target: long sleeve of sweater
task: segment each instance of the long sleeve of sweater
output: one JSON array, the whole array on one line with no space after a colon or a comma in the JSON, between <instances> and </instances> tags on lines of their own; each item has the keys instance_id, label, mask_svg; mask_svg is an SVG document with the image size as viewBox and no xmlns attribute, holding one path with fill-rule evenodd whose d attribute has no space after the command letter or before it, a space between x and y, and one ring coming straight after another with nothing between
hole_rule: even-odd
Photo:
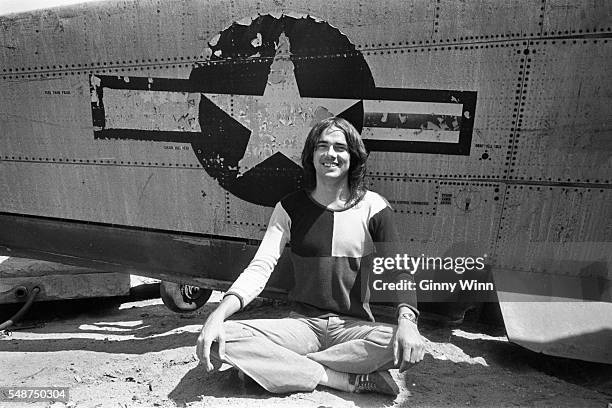
<instances>
[{"instance_id":1,"label":"long sleeve of sweater","mask_svg":"<svg viewBox=\"0 0 612 408\"><path fill-rule=\"evenodd\" d=\"M237 296L241 303L241 308L243 308L259 295L264 288L280 257L286 245L290 238L291 219L279 201L276 205L271 216L266 232L256 254L247 267L239 276L226 293L226 296L231 294Z\"/></svg>"}]
</instances>

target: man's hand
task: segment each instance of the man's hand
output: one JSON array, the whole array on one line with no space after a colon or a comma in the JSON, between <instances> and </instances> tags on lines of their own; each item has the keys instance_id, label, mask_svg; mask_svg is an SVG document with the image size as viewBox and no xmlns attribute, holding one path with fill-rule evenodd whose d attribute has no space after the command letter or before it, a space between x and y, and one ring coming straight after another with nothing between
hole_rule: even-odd
<instances>
[{"instance_id":1,"label":"man's hand","mask_svg":"<svg viewBox=\"0 0 612 408\"><path fill-rule=\"evenodd\" d=\"M196 349L196 353L201 362L205 365L207 371L215 370L210 360L210 350L213 342L217 340L219 349L219 357L225 360L225 331L223 327L224 321L233 314L240 309L241 305L239 298L233 294L229 296L225 296L219 305L209 316L205 323L197 340Z\"/></svg>"},{"instance_id":2,"label":"man's hand","mask_svg":"<svg viewBox=\"0 0 612 408\"><path fill-rule=\"evenodd\" d=\"M197 340L196 353L201 362L204 364L207 371L211 372L214 368L210 360L210 350L213 342L217 340L219 349L219 355L221 359L224 359L225 353L225 332L223 326L224 319L222 315L213 312L208 318L205 323Z\"/></svg>"},{"instance_id":3,"label":"man's hand","mask_svg":"<svg viewBox=\"0 0 612 408\"><path fill-rule=\"evenodd\" d=\"M425 351L425 344L418 330L416 323L409 320L400 318L398 321L398 328L395 334L393 345L394 349L394 363L396 367L400 363L399 371L402 372L408 368L410 363L414 364L420 362L423 358Z\"/></svg>"}]
</instances>

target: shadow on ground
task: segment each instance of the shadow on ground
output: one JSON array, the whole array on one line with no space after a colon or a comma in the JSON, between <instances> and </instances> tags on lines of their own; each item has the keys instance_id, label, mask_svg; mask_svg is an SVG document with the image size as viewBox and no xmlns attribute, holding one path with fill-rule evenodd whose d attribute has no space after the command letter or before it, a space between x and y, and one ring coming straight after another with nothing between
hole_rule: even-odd
<instances>
[{"instance_id":1,"label":"shadow on ground","mask_svg":"<svg viewBox=\"0 0 612 408\"><path fill-rule=\"evenodd\" d=\"M555 395L566 395L595 404L612 398L612 366L541 355L507 342L501 328L468 320L462 326L443 326L429 322L420 323L421 333L428 339L431 351L422 363L395 377L402 383L403 392L395 402L397 406L420 405L456 405L485 406L493 400L504 406L540 404ZM49 335L40 339L15 340L7 336L0 343L0 352L36 352L82 350L116 354L141 354L194 346L198 332L193 331L193 325L201 325L217 304L211 302L192 314L179 315L169 311L158 301L139 302L140 306L129 308L119 308L125 302L133 302L157 296L157 288L153 286L141 290L128 298L78 300L35 304L26 317L14 330ZM199 364L185 373L167 396L179 406L211 397L263 400L280 398L281 402L294 400L321 401L321 407L341 405L340 401L364 407L385 407L393 404L392 400L381 395L349 394L321 388L313 394L301 393L279 396L267 392L255 384L242 384L234 370L208 373ZM259 306L239 314L240 319L284 317L288 312L288 306ZM83 333L101 335L86 341L79 337L70 338L70 333ZM134 336L124 340L104 340L104 334ZM570 386L582 387L595 392L596 396L577 393ZM8 318L15 310L4 308L0 313L0 321ZM541 391L536 394L524 392L535 384ZM502 382L492 382L483 387L490 377L502 378ZM63 334L65 338L52 339L51 334ZM186 326L192 326L191 331L179 331ZM458 388L467 391L457 395ZM576 401L569 398L566 405ZM133 322L128 327L124 322Z\"/></svg>"},{"instance_id":2,"label":"shadow on ground","mask_svg":"<svg viewBox=\"0 0 612 408\"><path fill-rule=\"evenodd\" d=\"M159 296L159 284L150 284L134 287L130 296L122 297L66 300L34 303L23 319L10 328L0 337L7 341L0 342L0 352L39 352L79 350L113 353L141 354L194 345L197 337L196 333L186 332L168 333L189 325L200 325L217 304L210 303L194 313L186 314L175 314L159 303L127 308L119 308L126 303L152 299ZM12 333L26 332L40 334L50 334L49 338L11 340ZM0 312L0 320L4 321L9 318L19 309L19 305L9 305ZM85 343L82 338L83 334L96 335ZM113 336L134 336L130 339L113 339ZM72 339L69 334L76 334Z\"/></svg>"},{"instance_id":3,"label":"shadow on ground","mask_svg":"<svg viewBox=\"0 0 612 408\"><path fill-rule=\"evenodd\" d=\"M206 397L240 399L247 400L269 400L273 398L292 400L301 400L314 401L321 400L320 408L339 406L338 401L351 402L358 407L387 407L393 403L393 398L388 396L376 394L354 394L337 391L323 387L317 387L318 393L271 394L252 380L243 381L238 377L237 370L231 369L221 372L215 372L209 373L200 365L188 371L168 397L180 406L200 401ZM335 401L329 401L329 394L335 397Z\"/></svg>"}]
</instances>

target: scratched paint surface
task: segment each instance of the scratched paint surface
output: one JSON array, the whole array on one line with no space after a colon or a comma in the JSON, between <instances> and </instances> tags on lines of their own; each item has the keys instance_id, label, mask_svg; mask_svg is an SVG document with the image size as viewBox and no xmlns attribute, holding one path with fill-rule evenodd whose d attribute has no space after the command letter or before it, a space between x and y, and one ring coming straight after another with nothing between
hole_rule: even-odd
<instances>
[{"instance_id":1,"label":"scratched paint surface","mask_svg":"<svg viewBox=\"0 0 612 408\"><path fill-rule=\"evenodd\" d=\"M451 155L432 150L425 152L371 151L368 179L397 206L396 221L410 250L461 255L493 253L497 263L526 271L564 273L609 283L612 201L610 197L610 57L611 2L553 0L542 3L524 0L501 5L494 2L419 1L366 3L311 1L306 4L273 1L221 3L186 0L182 2L114 2L0 18L0 56L3 79L0 83L0 186L1 211L255 239L261 238L271 206L279 197L299 185L300 170L295 155L304 136L290 129L305 128L313 116L337 112L327 99L353 100L355 90L379 88L471 91L479 95L467 155ZM188 101L163 92L146 96L139 90L106 88L100 102L108 103L104 118L112 126L173 133L165 138L95 137L88 84L92 76L182 79L207 89L188 92L197 106L197 117ZM458 113L425 111L432 118L414 129L429 140L454 143ZM403 127L403 110L363 110L383 114L374 121L382 125L385 112L396 114L398 123L385 137L405 137L406 133L390 134ZM300 9L300 14L267 13L273 9ZM548 333L557 337L560 324ZM552 250L548 244L568 245ZM330 74L331 61L339 67ZM173 139L180 133L190 138Z\"/></svg>"},{"instance_id":2,"label":"scratched paint surface","mask_svg":"<svg viewBox=\"0 0 612 408\"><path fill-rule=\"evenodd\" d=\"M608 67L612 65L612 46L609 42L599 46L595 41L580 44L570 40L562 41L562 49L550 43L536 42L537 51L525 57L531 68L525 80L525 100L523 106L523 126L519 133L521 142L516 145L516 176L536 180L572 181L610 183L612 178L612 135L610 101L612 90Z\"/></svg>"},{"instance_id":3,"label":"scratched paint surface","mask_svg":"<svg viewBox=\"0 0 612 408\"><path fill-rule=\"evenodd\" d=\"M209 61L197 65L186 82L163 78L123 77L123 81L109 76L92 77L94 102L92 108L96 139L107 139L191 142L193 150L208 173L232 194L251 203L272 206L281 197L299 187L301 145L314 120L333 115L343 116L364 132L366 147L373 150L436 152L469 155L476 94L466 92L409 90L374 87L363 57L338 30L319 20L306 15L278 14L246 19L233 24L209 42ZM138 123L125 123L122 128L107 127L103 96L105 87L155 92L163 90L201 90L203 96L199 108L201 135L188 131L179 135L138 127ZM305 48L305 38L325 45L323 56L313 52L317 47ZM327 55L332 50L344 53ZM310 60L320 60L314 66ZM97 85L96 78L103 78Z\"/></svg>"},{"instance_id":4,"label":"scratched paint surface","mask_svg":"<svg viewBox=\"0 0 612 408\"><path fill-rule=\"evenodd\" d=\"M223 192L231 185L248 185L267 176L281 165L299 172L298 159L305 132L312 119L346 109L355 100L345 99L346 105L333 105L329 98L305 98L306 93L324 85L347 93L358 81L343 87L340 77L352 77L346 73L330 78L313 74L329 54L356 43L364 57L359 69L368 86L470 89L478 91L478 108L470 156L463 157L417 153L371 152L370 176L394 176L378 185L392 192L394 183L407 183L398 194L417 198L392 197L399 206L398 222L414 237L427 237L428 241L440 242L450 233L489 249L496 236L490 230L505 212L517 211L514 207L503 207L504 181L513 176L554 181L604 181L608 155L605 120L587 121L588 112L603 118L608 82L601 79L610 54L602 43L546 44L526 41L521 29L491 45L484 39L460 40L468 25L484 36L495 26L480 21L472 6L441 2L439 34L453 46L423 45L415 29L434 16L434 9L423 3L411 2L402 16L409 24L399 30L382 24L385 13L398 9L393 3L359 16L367 30L346 23L346 19L357 11L345 11L340 17L331 15L345 5L326 11L321 3L311 4L308 14L325 16L303 22L304 13L283 17L280 13L236 21L236 15L224 20L225 11L204 10L199 16L218 16L199 35L195 66L171 68L185 43L172 27L182 7L202 7L191 4L166 10L130 5L109 9L98 22L77 11L58 13L52 12L5 20L8 30L4 37L14 46L4 49L8 69L25 51L22 46L24 39L37 39L36 26L57 41L57 57L70 61L55 70L47 53L40 59L50 61L30 68L50 73L77 70L84 47L76 34L109 36L102 26L110 21L123 22L116 39L126 47L101 48L97 38L84 48L114 69L98 75L188 78L216 83L218 93L142 92L131 90L104 89L105 113L108 127L194 132L209 131L209 142L154 144L100 139L94 144L82 134L89 119L85 113L80 123L75 116L75 100L87 99L85 75L67 75L61 79L45 78L40 84L64 83L60 88L72 91L71 105L54 95L36 99L36 86L23 77L2 84L10 98L2 101L10 115L8 137L0 141L11 156L49 160L100 161L96 164L156 167L210 166L186 201L201 200L203 189L216 208L226 208L226 234L258 236L269 211ZM457 112L437 112L434 116L416 131L423 139L455 142ZM452 205L441 207L441 196L400 180L419 177L460 183L462 178L482 180L463 186L443 186ZM139 28L142 41L149 41L152 33L164 38L153 42L151 61L133 53L135 41L125 31L130 24ZM525 114L522 134L513 130L516 85L522 85L526 103L536 107ZM296 21L334 33L339 42L331 45L315 35L295 35ZM11 207L34 213L45 212L12 185ZM364 127L365 135L375 137L370 128L399 139L406 135L392 133L404 123L399 109L396 128ZM211 119L231 117L239 124L237 132L210 126ZM567 27L585 27L598 21L594 9L584 7L585 19L572 21ZM135 179L136 184L158 192L165 188L145 174ZM50 210L70 217L70 202L58 207L59 197L49 197ZM13 118L21 111L44 119L44 123L20 123ZM487 18L519 10L514 6L487 9ZM544 22L549 25L559 18L559 8L545 10ZM186 229L209 232L211 223L194 221ZM462 189L479 189L466 210ZM402 30L415 30L414 40L403 35L404 44L392 43ZM140 23L147 19L165 22L154 32ZM104 216L108 222L125 222L121 210ZM60 137L78 150L76 155L55 143ZM80 171L66 177L66 185L78 186ZM157 220L155 224L173 228L174 219ZM462 16L461 25L452 26L453 10ZM553 220L565 219L567 211L554 211ZM86 203L77 207L79 216L87 218ZM422 216L420 212L419 202L432 203ZM92 34L79 31L79 24L88 24ZM602 199L600 190L591 191L594 202ZM484 186L482 179L498 182L497 187ZM588 211L590 204L579 201L576 207ZM559 78L568 87L561 89L553 84ZM598 62L590 65L586 55L593 55ZM525 29L538 25L529 17ZM37 136L42 143L22 143ZM246 6L241 15L256 15ZM384 112L371 123L383 123ZM27 95L28 101L18 104L20 95ZM218 65L218 70L205 65L205 61ZM580 81L572 82L572 74L579 74ZM311 64L305 64L312 55L318 56ZM537 216L548 217L546 208ZM177 150L176 146L188 146L189 150ZM525 203L540 199L528 196ZM388 38L379 44L374 38ZM602 206L602 218L609 207ZM436 198L438 212L433 216ZM364 5L366 11L377 6ZM259 166L268 160L269 167Z\"/></svg>"},{"instance_id":5,"label":"scratched paint surface","mask_svg":"<svg viewBox=\"0 0 612 408\"><path fill-rule=\"evenodd\" d=\"M226 171L217 171L224 151L222 146L208 158L194 158L192 153L205 152L206 145L194 146L189 151L172 150L173 156L167 155L166 145L117 143L100 140L96 145L84 146L78 127L67 131L54 126L76 110L67 108L55 97L50 95L44 104L27 103L33 112L41 111L46 119L50 119L45 105L55 107L53 126L36 125L35 129L43 128L44 143L25 145L12 137L6 149L22 157L58 158L67 155L52 142L61 134L82 153L69 158L79 160L106 158L114 161L141 165L192 166L202 162L211 164L213 177L247 181L246 174L275 153L283 153L294 165L305 133L291 130L307 128L310 118L340 110L331 108L326 100L307 102L299 92L308 87L303 81L304 69L298 67L303 61L291 54L300 48L304 40L288 35L277 23L272 34L263 27L282 18L281 13L260 18L248 18L227 26L233 19L216 22L219 36L213 28L198 41L210 61L224 64L243 90L248 83L258 83L260 95L237 95L206 93L203 97L193 92L195 98L200 97L199 105L205 97L252 133L241 156L224 158ZM367 65L372 68L377 84L389 86L422 86L476 89L479 93L478 112L472 147L474 153L467 157L452 157L443 155L373 152L370 167L372 174L445 177L462 176L503 179L503 169L513 169L505 163L504 156L510 130L515 78L521 74L520 67L524 44L518 39L506 39L508 48L447 49L427 47L408 53L408 49L385 43L390 52L371 52L366 55ZM132 91L107 89L104 98L108 108L108 122L111 126L198 132L198 126L193 123L194 113L188 102L176 100L177 95L162 92L140 93ZM77 22L89 25L93 34L105 31L87 15L68 11L61 13L32 14L27 17L5 20L9 29L5 35L16 47L2 51L19 53L22 38L12 34L23 28L35 39L34 27L38 24L43 31L54 30L52 35L61 38L63 52L71 47L74 56L80 55L79 42L70 42L69 35L75 35ZM313 19L312 24L340 30L346 41L356 41L360 47L373 48L363 40L363 32L356 33L355 28L344 23L349 11L334 19L317 4L312 4L311 11L318 10L323 19ZM583 166L589 165L581 151L590 152L595 156L595 163L605 161L605 149L597 149L598 140L606 134L588 131L580 141L572 141L570 132L562 146L577 147L567 159L579 158ZM157 10L131 5L107 11L101 21L118 18L137 25L146 39L149 35L144 32L150 29L138 25L149 12L156 16ZM266 81L243 80L245 64L235 63L238 54L248 59L265 58L269 68L263 77ZM241 222L250 220L255 213L260 225L268 212L236 200L229 204L231 219ZM426 19L430 11L421 3L413 1L403 17L414 26L404 28L409 31ZM428 121L440 129L419 131L421 136L440 140L441 132L449 132L447 141L454 141L453 120ZM605 66L606 52L589 42L586 46L603 63L580 65L585 78L595 75L599 68L590 65ZM557 143L550 141L538 144L536 156L548 155L559 157ZM553 65L536 65L537 61L547 62L549 53L555 58L560 58L547 51L544 56L535 52L533 64L554 79ZM140 70L144 75L168 77L169 65L153 70L147 60ZM383 9L373 11L368 19L361 16L370 32L385 14ZM229 137L229 132L217 132L219 136L217 146L237 145ZM573 57L569 56L564 59L563 78L568 82ZM545 164L537 165L537 159L519 154L517 158L530 166L549 167ZM537 141L526 135L518 145L519 153ZM465 4L461 12L466 25L479 19L463 9L471 6ZM6 84L12 101L19 98L18 84ZM312 48L324 56L327 44L316 40ZM34 135L21 124L7 133ZM413 216L401 215L399 220L407 226L417 221ZM170 22L180 8L160 12ZM130 42L119 59L129 65ZM514 6L509 9L487 10L489 16L516 10ZM538 92L550 92L551 85L537 82ZM13 114L22 109L18 104L5 102ZM582 92L592 95L595 90L585 82ZM441 9L455 10L457 5L443 3ZM450 30L445 17L441 17L441 29ZM135 74L115 69L117 73L129 78ZM169 23L159 28L158 34L171 29ZM514 167L516 173L530 171L519 165ZM579 100L580 112L588 111L587 106ZM586 20L571 22L574 27L586 24ZM306 14L293 14L291 19L300 20ZM223 86L223 74L213 78ZM74 84L70 89L75 89L77 77L68 76ZM423 192L415 190L405 193L419 196ZM156 49L163 48L165 42L155 42ZM177 76L185 78L191 67ZM499 199L499 194L493 194L488 200ZM244 234L250 234L250 227L244 226ZM200 189L194 188L194 194L201 196ZM186 113L185 124L178 122ZM399 32L393 26L391 37ZM551 10L550 16L555 16L558 9ZM210 118L198 111L198 117ZM427 198L407 201L431 201ZM223 206L228 204L223 200L216 205ZM120 55L121 50L113 49L113 53ZM388 11L396 7L388 3ZM546 23L553 21L547 14ZM208 9L200 15L210 15ZM107 55L99 49L101 58ZM135 18L136 11L144 13ZM599 171L594 166L590 173ZM49 84L59 80L48 79ZM20 205L28 206L24 199ZM245 10L244 15L254 15ZM555 49L549 42L548 49ZM585 13L591 16L591 8ZM423 228L430 229L429 222ZM365 127L366 135L371 131Z\"/></svg>"},{"instance_id":6,"label":"scratched paint surface","mask_svg":"<svg viewBox=\"0 0 612 408\"><path fill-rule=\"evenodd\" d=\"M297 164L301 165L301 151L308 131L316 121L340 112L349 107L352 103L343 101L320 101L328 106L321 106L317 100L302 101L295 77L295 67L290 58L290 42L288 37L282 33L279 37L263 96L234 97L234 116L242 123L252 131L244 155L238 164L241 173L244 173L275 153L280 152Z\"/></svg>"},{"instance_id":7,"label":"scratched paint surface","mask_svg":"<svg viewBox=\"0 0 612 408\"><path fill-rule=\"evenodd\" d=\"M200 100L200 94L192 93L165 92L161 91L153 92L142 92L126 90L107 89L104 94L105 120L105 128L134 128L148 130L187 131L196 132L200 131L198 119L198 107Z\"/></svg>"},{"instance_id":8,"label":"scratched paint surface","mask_svg":"<svg viewBox=\"0 0 612 408\"><path fill-rule=\"evenodd\" d=\"M505 203L506 211L501 227L503 234L498 241L499 248L497 251L500 264L507 266L512 265L530 270L552 273L561 271L565 274L577 275L591 270L595 272L602 267L597 265L600 261L605 265L609 261L612 238L612 229L609 222L612 209L609 203L612 198L609 190L583 189L556 187L534 187L512 186ZM604 275L610 275L610 268L604 267Z\"/></svg>"}]
</instances>

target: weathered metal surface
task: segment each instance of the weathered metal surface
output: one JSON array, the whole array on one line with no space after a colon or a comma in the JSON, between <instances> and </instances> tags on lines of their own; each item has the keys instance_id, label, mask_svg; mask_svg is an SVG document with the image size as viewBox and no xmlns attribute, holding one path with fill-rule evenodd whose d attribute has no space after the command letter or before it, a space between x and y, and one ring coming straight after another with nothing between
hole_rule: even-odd
<instances>
[{"instance_id":1,"label":"weathered metal surface","mask_svg":"<svg viewBox=\"0 0 612 408\"><path fill-rule=\"evenodd\" d=\"M546 354L612 364L612 303L576 300L569 302L562 298L551 298L547 296L520 296L514 293L498 292L501 307L508 337L512 341L531 350Z\"/></svg>"},{"instance_id":2,"label":"weathered metal surface","mask_svg":"<svg viewBox=\"0 0 612 408\"><path fill-rule=\"evenodd\" d=\"M209 286L226 285L243 266L194 273L208 259L237 256L232 250L205 251L174 269L151 253L170 244L147 237L150 229L198 234L216 240L228 237L256 241L262 237L274 201L300 185L299 152L311 122L332 113L345 116L363 131L370 154L368 183L393 203L407 253L441 256L487 256L487 265L509 293L521 293L536 302L549 277L561 276L561 289L573 289L572 278L591 287L588 298L607 302L611 265L611 92L607 69L611 64L612 3L568 0L499 2L421 1L345 2L243 1L124 2L114 1L0 17L0 58L2 69L0 85L0 212L50 217L27 225L30 232L64 219L96 223L67 228L62 236L75 246L58 248L30 233L3 235L0 244L44 256L72 256L95 259L96 252L69 238L77 231L83 242L110 242L104 251L106 261L155 274L187 276ZM606 339L607 320L597 318L607 303L584 302L567 313L590 323L567 332L564 325L543 325L541 336L532 330L546 313L535 303L501 305L510 338L537 350L569 356L566 347L532 346L564 339L575 345L582 332L594 331L596 339ZM121 239L134 239L141 246L123 256L114 253L108 225L139 228ZM536 290L507 283L511 277L546 277ZM589 359L601 352L586 348L571 355ZM152 256L149 263L137 255ZM87 238L89 228L97 239Z\"/></svg>"},{"instance_id":3,"label":"weathered metal surface","mask_svg":"<svg viewBox=\"0 0 612 408\"><path fill-rule=\"evenodd\" d=\"M23 302L35 287L39 287L40 291L36 296L36 301L46 301L50 300L116 296L125 296L129 294L130 288L130 275L122 273L111 273L41 261L11 257L7 259L0 256L0 304ZM17 296L19 287L27 292L25 298Z\"/></svg>"},{"instance_id":4,"label":"weathered metal surface","mask_svg":"<svg viewBox=\"0 0 612 408\"><path fill-rule=\"evenodd\" d=\"M229 282L233 281L248 264L258 247L249 243L247 239L231 240L212 235L190 234L159 230L121 227L98 223L70 221L28 216L18 216L0 213L0 255L16 257L29 257L108 271L138 274L176 282L226 289ZM284 292L292 283L293 278L291 264L287 256L283 256L278 265L279 272L273 273L268 285L269 293Z\"/></svg>"},{"instance_id":5,"label":"weathered metal surface","mask_svg":"<svg viewBox=\"0 0 612 408\"><path fill-rule=\"evenodd\" d=\"M424 48L410 47L390 52L368 52L368 62L378 83L382 82L381 86L400 86L409 88L448 89L469 89L477 92L478 97L470 152L469 156L438 154L434 145L427 154L415 153L397 154L386 152L373 152L371 171L385 172L389 175L444 178L455 179L460 178L505 179L506 156L513 120L512 114L516 97L515 90L521 70L522 51L528 43L524 41L507 40L499 43L481 42L470 45L434 45Z\"/></svg>"},{"instance_id":6,"label":"weathered metal surface","mask_svg":"<svg viewBox=\"0 0 612 408\"><path fill-rule=\"evenodd\" d=\"M524 98L520 106L519 120L522 126L516 132L508 174L518 180L612 184L612 130L609 125L611 115L609 102L612 89L608 66L612 61L609 45L596 36L588 40L566 38L530 41L530 53L524 56L526 67L522 80Z\"/></svg>"},{"instance_id":7,"label":"weathered metal surface","mask_svg":"<svg viewBox=\"0 0 612 408\"><path fill-rule=\"evenodd\" d=\"M118 225L136 226L193 232L224 233L226 229L224 194L215 186L207 183L200 170L171 167L167 164L155 166L129 165L115 165L106 161L87 164L71 162L15 161L3 162L0 178L4 184L2 199L4 212L38 215L77 220L94 221Z\"/></svg>"},{"instance_id":8,"label":"weathered metal surface","mask_svg":"<svg viewBox=\"0 0 612 408\"><path fill-rule=\"evenodd\" d=\"M612 211L612 191L607 188L598 188L512 185L507 188L504 199L503 219L500 224L497 237L496 264L501 267L512 268L523 271L543 272L562 275L598 274L601 278L612 279L612 271L610 267L612 252L612 230L610 226ZM598 267L589 267L593 262L597 262Z\"/></svg>"}]
</instances>

